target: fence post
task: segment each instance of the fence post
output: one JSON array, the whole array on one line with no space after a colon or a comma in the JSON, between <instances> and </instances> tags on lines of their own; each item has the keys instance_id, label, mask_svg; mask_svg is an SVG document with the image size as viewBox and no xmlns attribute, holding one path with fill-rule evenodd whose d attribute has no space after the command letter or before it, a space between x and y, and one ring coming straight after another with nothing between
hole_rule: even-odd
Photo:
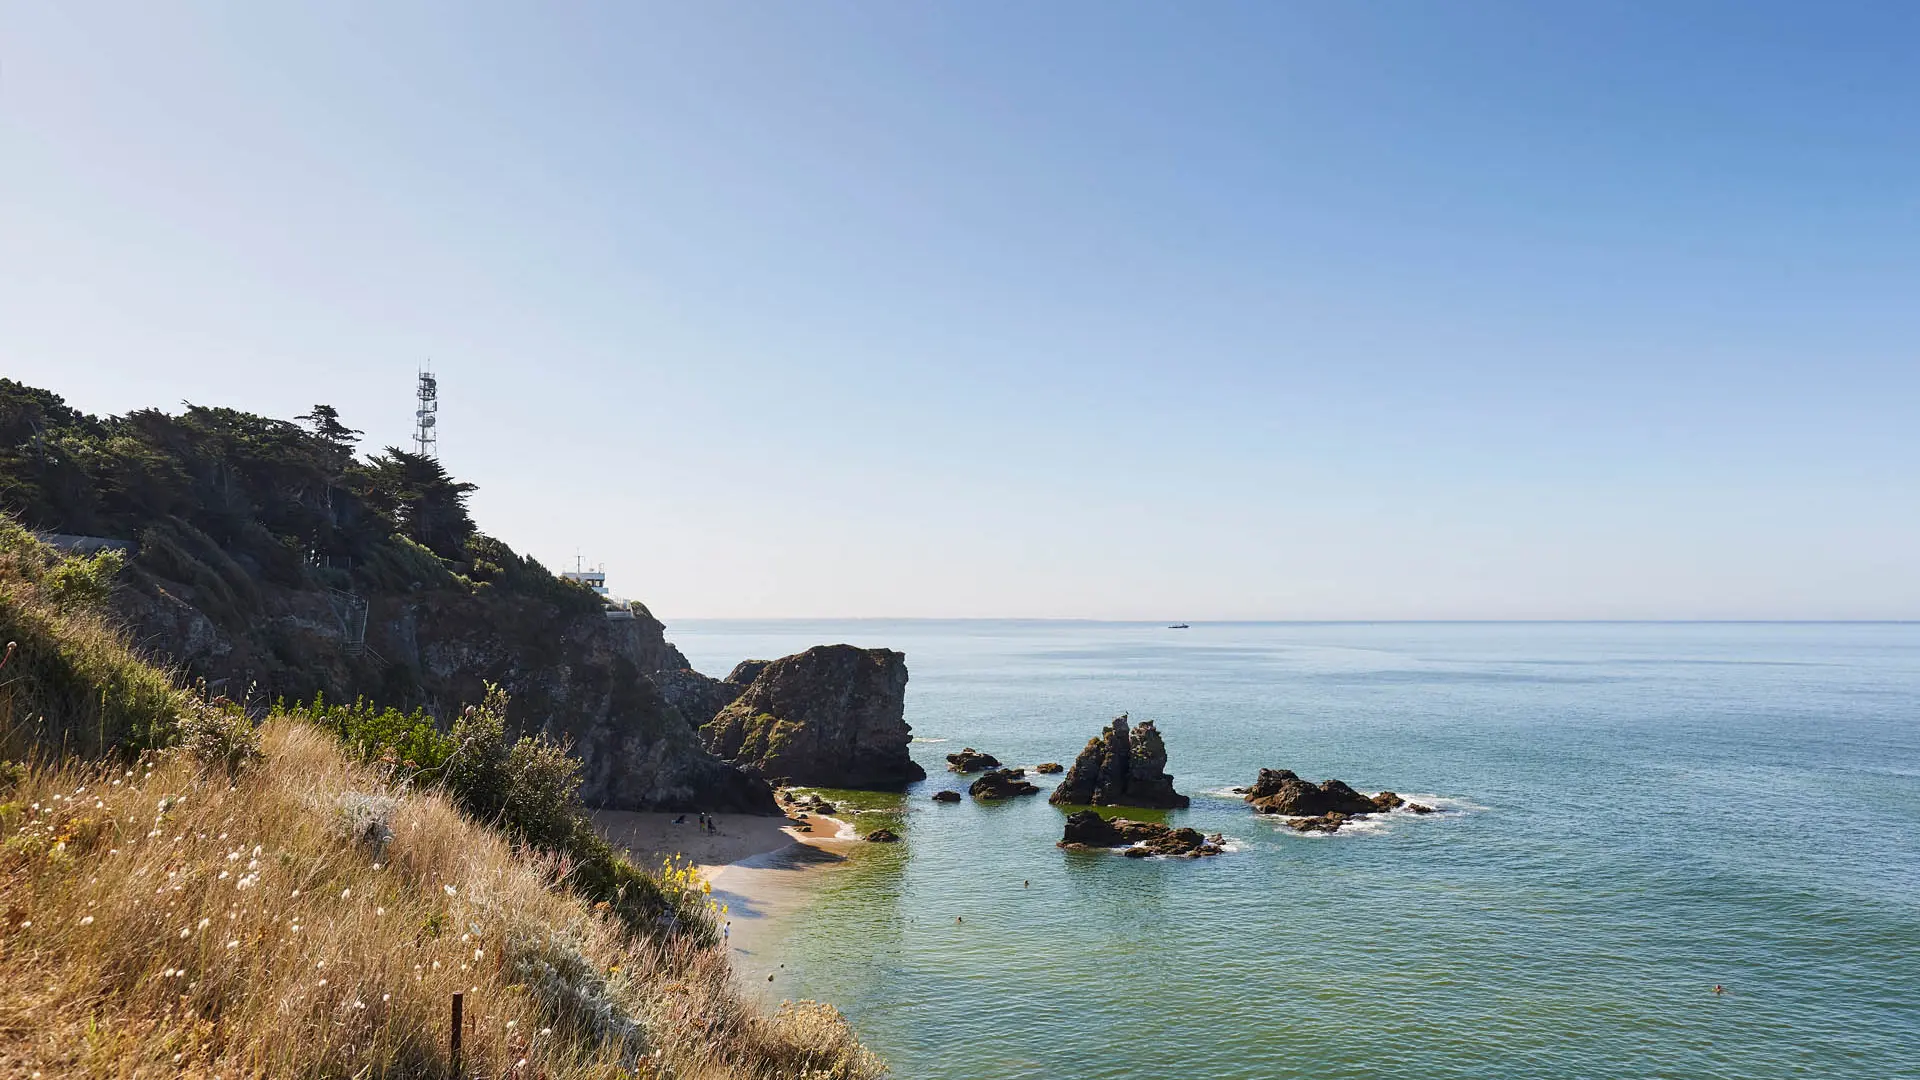
<instances>
[{"instance_id":1,"label":"fence post","mask_svg":"<svg viewBox=\"0 0 1920 1080\"><path fill-rule=\"evenodd\" d=\"M451 1021L450 1058L452 1076L457 1079L462 1074L462 1046L464 993L457 992L452 995Z\"/></svg>"}]
</instances>

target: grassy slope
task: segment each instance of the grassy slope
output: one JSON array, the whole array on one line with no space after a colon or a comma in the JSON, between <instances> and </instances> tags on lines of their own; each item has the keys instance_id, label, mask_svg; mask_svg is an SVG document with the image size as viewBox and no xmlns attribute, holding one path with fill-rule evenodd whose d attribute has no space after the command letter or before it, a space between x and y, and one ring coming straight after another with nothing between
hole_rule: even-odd
<instances>
[{"instance_id":1,"label":"grassy slope","mask_svg":"<svg viewBox=\"0 0 1920 1080\"><path fill-rule=\"evenodd\" d=\"M564 889L561 860L532 856L464 816L443 794L390 784L390 773L348 756L331 734L284 716L264 724L261 759L231 776L175 749L98 759L61 755L0 773L0 1076L445 1076L449 997L468 994L467 1058L472 1076L876 1077L884 1073L831 1008L804 1002L767 1016L735 995L724 954L691 937L635 937L607 910ZM71 566L22 546L16 535L0 555L0 624L27 639L0 670L0 697L17 741L24 723L44 738L57 710L61 723L150 736L190 702L139 660L89 606L88 587L59 584ZM668 876L665 889L698 887Z\"/></svg>"}]
</instances>

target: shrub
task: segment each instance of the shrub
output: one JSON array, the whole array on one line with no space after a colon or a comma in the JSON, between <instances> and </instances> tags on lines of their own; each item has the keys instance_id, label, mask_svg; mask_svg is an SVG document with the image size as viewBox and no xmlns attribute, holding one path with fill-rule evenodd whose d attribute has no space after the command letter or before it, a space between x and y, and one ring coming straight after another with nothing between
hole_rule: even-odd
<instances>
[{"instance_id":1,"label":"shrub","mask_svg":"<svg viewBox=\"0 0 1920 1080\"><path fill-rule=\"evenodd\" d=\"M237 777L242 770L261 759L260 735L251 717L239 705L223 702L208 703L194 700L185 711L179 725L180 747L205 770L222 772L230 779Z\"/></svg>"}]
</instances>

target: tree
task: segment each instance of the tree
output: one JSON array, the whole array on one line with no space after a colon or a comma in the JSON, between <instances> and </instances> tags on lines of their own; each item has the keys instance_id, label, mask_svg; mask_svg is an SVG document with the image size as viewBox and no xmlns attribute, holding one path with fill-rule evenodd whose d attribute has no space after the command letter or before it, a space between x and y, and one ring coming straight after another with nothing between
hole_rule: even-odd
<instances>
[{"instance_id":1,"label":"tree","mask_svg":"<svg viewBox=\"0 0 1920 1080\"><path fill-rule=\"evenodd\" d=\"M384 454L370 458L364 470L368 486L364 496L367 502L393 520L400 532L444 558L457 561L464 557L464 545L476 529L466 507L467 496L477 488L474 484L453 480L436 459L388 447Z\"/></svg>"}]
</instances>

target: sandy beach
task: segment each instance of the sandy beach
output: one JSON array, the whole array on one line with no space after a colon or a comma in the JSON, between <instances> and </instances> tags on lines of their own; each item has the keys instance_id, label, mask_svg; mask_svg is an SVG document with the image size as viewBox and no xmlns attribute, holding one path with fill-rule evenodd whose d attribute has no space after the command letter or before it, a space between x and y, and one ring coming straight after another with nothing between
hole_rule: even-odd
<instances>
[{"instance_id":1,"label":"sandy beach","mask_svg":"<svg viewBox=\"0 0 1920 1080\"><path fill-rule=\"evenodd\" d=\"M834 839L845 831L845 822L813 813L806 823L813 827L811 834L797 831L795 822L787 818L734 814L713 815L718 831L710 834L700 828L697 813L598 811L590 813L595 827L616 849L624 849L637 864L651 869L670 856L683 856L708 873L729 865L782 850L799 842L826 847L847 842ZM684 824L674 824L675 818L685 818Z\"/></svg>"}]
</instances>

